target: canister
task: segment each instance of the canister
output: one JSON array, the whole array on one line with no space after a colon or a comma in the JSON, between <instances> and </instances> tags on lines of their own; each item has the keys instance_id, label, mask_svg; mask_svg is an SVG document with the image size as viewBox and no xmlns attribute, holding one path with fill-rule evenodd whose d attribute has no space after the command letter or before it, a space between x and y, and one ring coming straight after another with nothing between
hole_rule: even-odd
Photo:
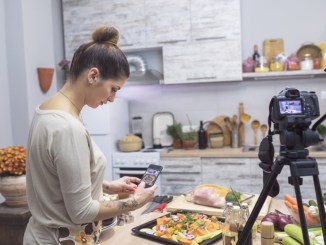
<instances>
[{"instance_id":1,"label":"canister","mask_svg":"<svg viewBox=\"0 0 326 245\"><path fill-rule=\"evenodd\" d=\"M300 66L301 70L312 70L313 68L313 60L311 56L311 54L308 54L308 53L304 55L300 62Z\"/></svg>"},{"instance_id":2,"label":"canister","mask_svg":"<svg viewBox=\"0 0 326 245\"><path fill-rule=\"evenodd\" d=\"M320 42L320 46L322 55L321 60L321 67L322 69L326 68L326 42Z\"/></svg>"}]
</instances>

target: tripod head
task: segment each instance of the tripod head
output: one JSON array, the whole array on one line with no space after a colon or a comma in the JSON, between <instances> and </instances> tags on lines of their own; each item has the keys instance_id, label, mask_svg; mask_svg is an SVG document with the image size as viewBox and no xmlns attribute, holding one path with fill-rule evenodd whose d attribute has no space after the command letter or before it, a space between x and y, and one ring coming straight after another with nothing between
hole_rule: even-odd
<instances>
[{"instance_id":1,"label":"tripod head","mask_svg":"<svg viewBox=\"0 0 326 245\"><path fill-rule=\"evenodd\" d=\"M270 126L272 121L274 124L274 129L273 134L279 134L280 138L281 148L280 155L286 156L292 158L304 158L310 153L306 148L323 141L323 137L314 129L318 126L314 125L313 130L309 128L313 119L316 119L320 114L318 100L317 96L315 92L300 91L294 88L287 88L281 91L278 95L273 97L270 103L268 122ZM270 130L269 133L273 133Z\"/></svg>"}]
</instances>

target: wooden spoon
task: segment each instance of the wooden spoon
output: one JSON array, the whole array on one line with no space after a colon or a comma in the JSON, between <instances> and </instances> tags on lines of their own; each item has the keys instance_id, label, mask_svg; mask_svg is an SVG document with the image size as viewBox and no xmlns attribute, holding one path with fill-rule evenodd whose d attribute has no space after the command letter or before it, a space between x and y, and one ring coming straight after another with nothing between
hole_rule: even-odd
<instances>
[{"instance_id":1,"label":"wooden spoon","mask_svg":"<svg viewBox=\"0 0 326 245\"><path fill-rule=\"evenodd\" d=\"M241 115L240 121L244 123L248 123L250 121L251 117L249 114L244 113L242 114Z\"/></svg>"},{"instance_id":2,"label":"wooden spoon","mask_svg":"<svg viewBox=\"0 0 326 245\"><path fill-rule=\"evenodd\" d=\"M268 126L266 124L262 124L260 127L260 128L262 132L263 138L265 138L266 133L268 129Z\"/></svg>"},{"instance_id":3,"label":"wooden spoon","mask_svg":"<svg viewBox=\"0 0 326 245\"><path fill-rule=\"evenodd\" d=\"M260 122L257 120L253 120L251 124L251 126L254 131L254 145L257 145L258 143L258 137L257 133L258 135L258 130L260 127Z\"/></svg>"},{"instance_id":4,"label":"wooden spoon","mask_svg":"<svg viewBox=\"0 0 326 245\"><path fill-rule=\"evenodd\" d=\"M229 117L225 117L224 120L226 126L229 130L231 133L232 129L232 125L231 121Z\"/></svg>"}]
</instances>

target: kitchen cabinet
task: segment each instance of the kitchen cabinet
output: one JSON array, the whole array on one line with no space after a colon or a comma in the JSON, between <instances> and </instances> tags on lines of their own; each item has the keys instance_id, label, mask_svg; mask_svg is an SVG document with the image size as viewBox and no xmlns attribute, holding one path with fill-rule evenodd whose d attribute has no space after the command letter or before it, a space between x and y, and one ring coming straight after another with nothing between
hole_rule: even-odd
<instances>
[{"instance_id":1,"label":"kitchen cabinet","mask_svg":"<svg viewBox=\"0 0 326 245\"><path fill-rule=\"evenodd\" d=\"M191 9L190 13L191 23L191 39L186 43L167 44L163 46L164 78L164 84L200 83L205 82L232 81L237 81L242 80L241 55L241 45L240 8L240 4L239 0L223 1L225 0L214 1L208 0L206 1L192 0L190 2Z\"/></svg>"},{"instance_id":2,"label":"kitchen cabinet","mask_svg":"<svg viewBox=\"0 0 326 245\"><path fill-rule=\"evenodd\" d=\"M176 1L170 0L156 0L158 1L145 0L146 12L146 23L147 45L160 45L168 43L186 42L191 34L189 0L180 0Z\"/></svg>"},{"instance_id":3,"label":"kitchen cabinet","mask_svg":"<svg viewBox=\"0 0 326 245\"><path fill-rule=\"evenodd\" d=\"M190 7L191 15L191 23L192 39L195 40L218 39L230 38L239 39L241 34L240 31L240 4L238 0L204 0L190 0L191 9Z\"/></svg>"},{"instance_id":4,"label":"kitchen cabinet","mask_svg":"<svg viewBox=\"0 0 326 245\"><path fill-rule=\"evenodd\" d=\"M63 0L63 11L65 42L66 56L68 60L71 60L75 49L81 44L90 40L91 34L98 25L105 23L118 29L120 33L119 45L122 47L127 46L141 46L145 44L146 40L146 21L144 0L139 0L135 1L131 0L113 0L107 1L103 0L83 1L75 1Z\"/></svg>"},{"instance_id":5,"label":"kitchen cabinet","mask_svg":"<svg viewBox=\"0 0 326 245\"><path fill-rule=\"evenodd\" d=\"M201 158L202 168L202 175L203 183L207 183L221 185L227 187L232 187L233 190L244 192L251 192L251 182L252 184L250 166L251 168L251 162L249 158Z\"/></svg>"},{"instance_id":6,"label":"kitchen cabinet","mask_svg":"<svg viewBox=\"0 0 326 245\"><path fill-rule=\"evenodd\" d=\"M166 0L153 1L147 0L109 0L94 0L94 2L82 1L83 2L63 0L65 43L67 59L71 59L74 51L80 44L90 39L90 34L96 26L105 23L116 27L120 33L119 44L124 51L129 48L138 49L153 47L163 47L164 84L192 83L242 80L240 24L240 0L207 0L203 1L195 0L182 0L178 1Z\"/></svg>"},{"instance_id":7,"label":"kitchen cabinet","mask_svg":"<svg viewBox=\"0 0 326 245\"><path fill-rule=\"evenodd\" d=\"M193 187L197 185L202 183L201 174L201 162L200 158L196 157L187 158L185 157L180 158L160 158L160 164L163 168L161 175L161 194L172 195L178 195L182 194L189 193Z\"/></svg>"},{"instance_id":8,"label":"kitchen cabinet","mask_svg":"<svg viewBox=\"0 0 326 245\"><path fill-rule=\"evenodd\" d=\"M239 54L240 46L239 40L213 39L211 40L205 40L199 41L186 45L183 44L167 45L163 47L164 77L164 84L206 82L227 81L241 80L241 57L233 58Z\"/></svg>"},{"instance_id":9,"label":"kitchen cabinet","mask_svg":"<svg viewBox=\"0 0 326 245\"><path fill-rule=\"evenodd\" d=\"M143 46L146 42L146 23L145 4L145 0L115 0L105 1L101 0L104 2L102 11L104 15L103 21L107 23L112 26L116 27L120 33L120 37L119 44L121 47L128 46Z\"/></svg>"},{"instance_id":10,"label":"kitchen cabinet","mask_svg":"<svg viewBox=\"0 0 326 245\"><path fill-rule=\"evenodd\" d=\"M95 27L103 23L106 14L103 10L104 4L103 0L83 1L78 1L62 0L63 10L64 31L65 47L65 52L67 60L71 60L74 52L81 44L85 42L90 40L91 36L90 36Z\"/></svg>"}]
</instances>

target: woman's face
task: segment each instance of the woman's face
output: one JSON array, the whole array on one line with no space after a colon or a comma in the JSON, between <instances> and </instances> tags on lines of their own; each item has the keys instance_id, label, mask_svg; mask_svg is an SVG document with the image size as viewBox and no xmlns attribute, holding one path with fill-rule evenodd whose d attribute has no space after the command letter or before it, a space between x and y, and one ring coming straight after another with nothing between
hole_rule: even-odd
<instances>
[{"instance_id":1,"label":"woman's face","mask_svg":"<svg viewBox=\"0 0 326 245\"><path fill-rule=\"evenodd\" d=\"M89 89L89 93L87 93L86 102L87 105L93 108L96 108L101 105L106 104L109 100L109 102L113 102L115 98L117 92L121 89L124 84L126 80L126 79L115 80L109 79L107 80L97 80L91 85Z\"/></svg>"}]
</instances>

